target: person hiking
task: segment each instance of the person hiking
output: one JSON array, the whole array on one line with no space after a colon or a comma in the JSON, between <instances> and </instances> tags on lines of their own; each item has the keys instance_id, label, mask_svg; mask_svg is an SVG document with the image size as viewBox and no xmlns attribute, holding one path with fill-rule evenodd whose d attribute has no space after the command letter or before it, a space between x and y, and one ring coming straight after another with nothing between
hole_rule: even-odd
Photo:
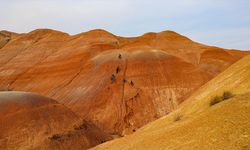
<instances>
[{"instance_id":1,"label":"person hiking","mask_svg":"<svg viewBox=\"0 0 250 150\"><path fill-rule=\"evenodd\" d=\"M130 83L131 86L134 86L134 82L132 80Z\"/></svg>"},{"instance_id":2,"label":"person hiking","mask_svg":"<svg viewBox=\"0 0 250 150\"><path fill-rule=\"evenodd\" d=\"M119 59L122 59L122 55L120 53L118 56Z\"/></svg>"},{"instance_id":3,"label":"person hiking","mask_svg":"<svg viewBox=\"0 0 250 150\"><path fill-rule=\"evenodd\" d=\"M112 82L115 81L115 76L116 75L112 74L110 79L111 79Z\"/></svg>"},{"instance_id":4,"label":"person hiking","mask_svg":"<svg viewBox=\"0 0 250 150\"><path fill-rule=\"evenodd\" d=\"M116 68L116 73L117 75L120 71L121 70L119 66Z\"/></svg>"}]
</instances>

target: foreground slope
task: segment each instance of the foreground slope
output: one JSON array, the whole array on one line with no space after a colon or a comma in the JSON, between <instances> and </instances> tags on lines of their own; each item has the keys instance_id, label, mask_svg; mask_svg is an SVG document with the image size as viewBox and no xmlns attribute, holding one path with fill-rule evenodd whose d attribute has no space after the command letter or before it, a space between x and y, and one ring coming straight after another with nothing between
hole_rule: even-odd
<instances>
[{"instance_id":1,"label":"foreground slope","mask_svg":"<svg viewBox=\"0 0 250 150\"><path fill-rule=\"evenodd\" d=\"M64 143L65 150L68 146L74 149L85 149L92 146L99 144L103 141L108 140L108 136L105 135L102 131L95 127L85 122L82 125L81 119L70 110L64 106L53 100L39 95L30 93L22 92L0 92L0 150L17 149L59 149L61 146L54 144L55 142ZM68 134L67 133L72 130L72 137L77 135L79 141L70 141L70 138L63 141L60 140L64 134ZM44 140L48 145L47 147L43 147ZM75 126L77 130L73 130ZM74 146L70 145L74 143ZM81 128L83 126L86 128Z\"/></svg>"},{"instance_id":2,"label":"foreground slope","mask_svg":"<svg viewBox=\"0 0 250 150\"><path fill-rule=\"evenodd\" d=\"M138 37L130 38L119 37L103 30L95 30L71 36L62 32L46 29L38 29L26 34L23 34L11 40L0 49L0 90L15 90L35 92L52 98L64 104L87 121L93 123L102 129L112 134L125 135L154 120L167 114L176 108L187 97L194 91L236 61L248 53L248 52L237 51L202 45L172 31L166 31L158 33L148 33Z\"/></svg>"},{"instance_id":3,"label":"foreground slope","mask_svg":"<svg viewBox=\"0 0 250 150\"><path fill-rule=\"evenodd\" d=\"M250 118L249 120L250 113L250 54L233 65L203 86L198 90L189 98L175 111L168 115L145 126L133 134L98 146L94 149L168 149L250 149ZM216 96L223 96L225 100L217 103L212 102ZM224 94L230 92L234 95L227 96Z\"/></svg>"}]
</instances>

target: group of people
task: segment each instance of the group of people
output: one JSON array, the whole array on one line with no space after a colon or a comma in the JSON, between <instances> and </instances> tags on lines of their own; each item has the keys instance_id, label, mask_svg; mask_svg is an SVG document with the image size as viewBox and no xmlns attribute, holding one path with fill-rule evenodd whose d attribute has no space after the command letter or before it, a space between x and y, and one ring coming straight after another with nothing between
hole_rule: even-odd
<instances>
[{"instance_id":1,"label":"group of people","mask_svg":"<svg viewBox=\"0 0 250 150\"><path fill-rule=\"evenodd\" d=\"M112 74L110 79L111 79L112 82L114 82L116 78L114 74ZM116 74L118 74L121 70L122 69L118 66L116 69ZM122 59L122 55L120 53L118 56L119 59ZM130 84L132 86L134 86L134 83L131 79ZM123 82L126 82L126 79L123 79Z\"/></svg>"}]
</instances>

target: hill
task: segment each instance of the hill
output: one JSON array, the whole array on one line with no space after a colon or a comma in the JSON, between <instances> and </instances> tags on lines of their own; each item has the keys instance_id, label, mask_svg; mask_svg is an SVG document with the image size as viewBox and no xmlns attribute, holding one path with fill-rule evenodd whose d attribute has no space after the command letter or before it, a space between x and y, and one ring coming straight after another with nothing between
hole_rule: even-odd
<instances>
[{"instance_id":1,"label":"hill","mask_svg":"<svg viewBox=\"0 0 250 150\"><path fill-rule=\"evenodd\" d=\"M122 150L131 149L249 149L250 133L250 118L249 120L250 112L250 65L250 54L237 62L193 93L190 97L181 104L179 108L168 115L157 120L143 127L133 134L127 136L98 146L92 149L118 149Z\"/></svg>"},{"instance_id":2,"label":"hill","mask_svg":"<svg viewBox=\"0 0 250 150\"><path fill-rule=\"evenodd\" d=\"M51 99L36 94L24 92L0 92L0 150L27 149L62 149L61 147L63 144L63 149L70 149L66 147L74 149L86 149L90 147L111 139L109 136L93 125L86 122L81 122L81 119L74 113L66 107ZM77 137L77 140L63 138L65 135L73 137Z\"/></svg>"},{"instance_id":3,"label":"hill","mask_svg":"<svg viewBox=\"0 0 250 150\"><path fill-rule=\"evenodd\" d=\"M117 136L122 136L133 132L142 126L173 111L192 93L197 89L233 63L249 53L244 51L228 50L204 45L193 41L184 36L172 31L166 31L158 33L148 33L138 37L128 38L116 36L106 31L98 29L74 35L70 35L62 32L48 29L38 29L29 33L23 34L12 39L0 49L0 89L4 91L9 90L13 90L35 92L54 99L68 107L82 118L95 125L101 129Z\"/></svg>"}]
</instances>

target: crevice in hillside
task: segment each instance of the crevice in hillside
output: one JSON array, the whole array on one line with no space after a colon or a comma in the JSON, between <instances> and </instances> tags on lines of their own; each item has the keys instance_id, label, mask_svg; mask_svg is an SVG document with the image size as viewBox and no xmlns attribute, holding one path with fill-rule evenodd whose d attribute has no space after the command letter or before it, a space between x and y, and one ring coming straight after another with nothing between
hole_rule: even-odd
<instances>
[{"instance_id":1,"label":"crevice in hillside","mask_svg":"<svg viewBox=\"0 0 250 150\"><path fill-rule=\"evenodd\" d=\"M127 61L129 60L125 59L125 63L124 68L123 78L121 78L126 80L127 64ZM125 83L126 82L122 81L122 93L121 97L122 103L124 100L124 95Z\"/></svg>"},{"instance_id":2,"label":"crevice in hillside","mask_svg":"<svg viewBox=\"0 0 250 150\"><path fill-rule=\"evenodd\" d=\"M118 115L119 117L117 118L121 118L123 113L123 106L125 105L124 98L125 90L126 78L127 66L128 62L127 58L125 58L124 63L124 70L122 76L122 80L121 95L121 100L118 105L120 111L117 112L119 113ZM119 127L120 123L118 122L116 122L114 126L115 129L119 129ZM119 59L121 59L120 56L119 54Z\"/></svg>"},{"instance_id":3,"label":"crevice in hillside","mask_svg":"<svg viewBox=\"0 0 250 150\"><path fill-rule=\"evenodd\" d=\"M115 127L116 130L121 130L117 132L123 132L119 134L123 134L124 130L129 129L133 126L133 122L131 122L131 118L134 116L134 112L133 107L134 100L138 99L140 96L140 88L136 88L134 85L134 83L131 79L130 83L126 78L128 64L128 60L126 58L124 64L124 69L122 77L121 97L121 99L119 102L119 109L120 109L118 117L119 118L123 119L119 121L121 121L122 122L117 122L114 127ZM134 95L131 98L127 99L123 98L125 97L125 84L128 84L131 88L136 89L136 91ZM134 131L136 129L131 129L131 131ZM123 124L125 126L120 126Z\"/></svg>"},{"instance_id":4,"label":"crevice in hillside","mask_svg":"<svg viewBox=\"0 0 250 150\"><path fill-rule=\"evenodd\" d=\"M125 108L126 112L124 117L125 127L127 128L131 128L129 127L133 126L133 122L132 124L131 119L134 115L133 104L135 100L140 97L140 90L141 89L137 88L136 94L127 100L125 102ZM133 130L135 130L134 127Z\"/></svg>"}]
</instances>

